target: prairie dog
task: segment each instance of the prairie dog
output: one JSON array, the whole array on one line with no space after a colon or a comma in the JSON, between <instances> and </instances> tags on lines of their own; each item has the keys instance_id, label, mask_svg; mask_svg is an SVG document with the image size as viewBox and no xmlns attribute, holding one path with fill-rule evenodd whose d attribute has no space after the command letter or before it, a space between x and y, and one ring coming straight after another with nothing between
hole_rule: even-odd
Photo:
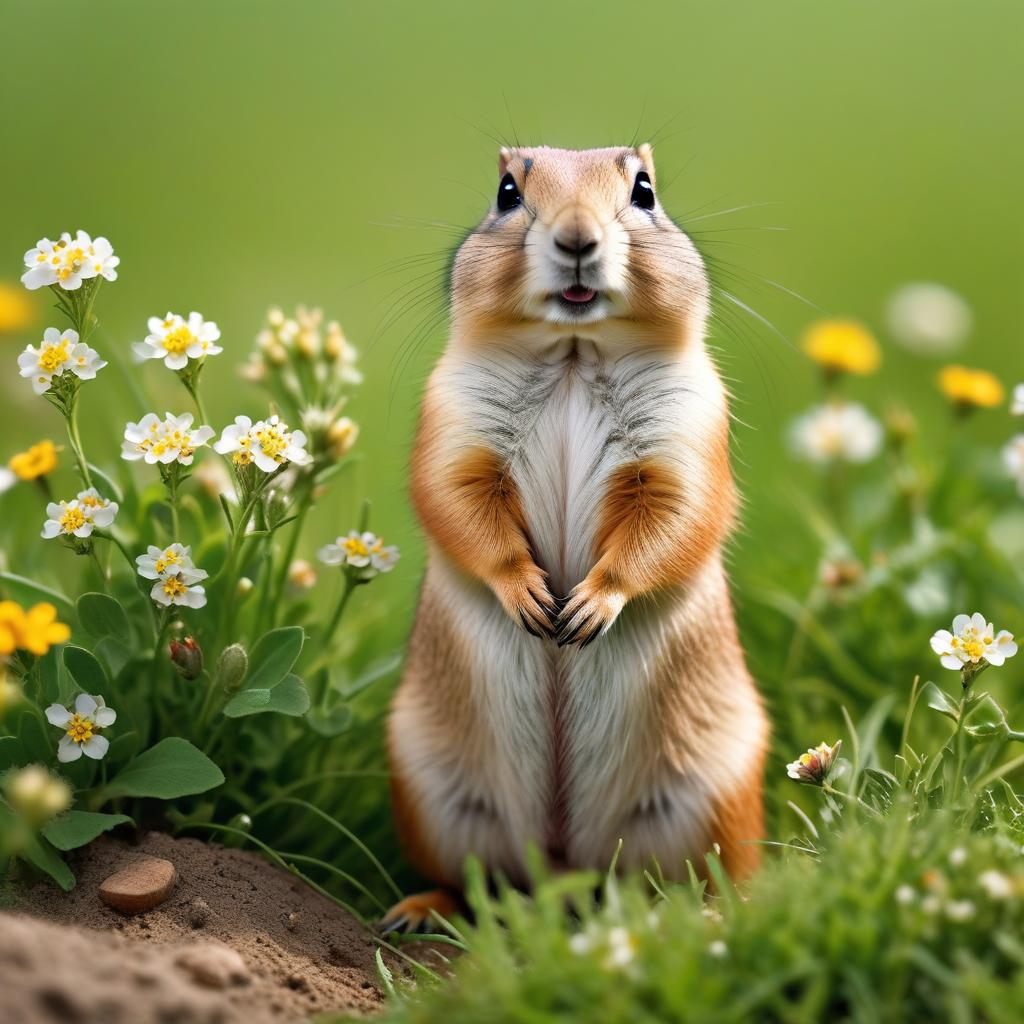
<instances>
[{"instance_id":1,"label":"prairie dog","mask_svg":"<svg viewBox=\"0 0 1024 1024\"><path fill-rule=\"evenodd\" d=\"M655 857L666 876L679 878L717 842L727 871L740 878L757 866L763 825L762 772L768 725L739 644L721 553L737 506L728 453L726 391L703 343L710 287L700 253L657 202L652 149L644 146L578 151L539 148L501 149L497 195L488 213L457 251L451 275L450 342L427 383L412 461L412 499L428 540L428 562L406 664L387 727L393 798L398 828L414 865L442 888L398 903L383 925L411 929L453 909L464 860L470 853L518 884L527 884L524 852L532 841L559 867L607 869L621 837L621 867L647 866Z\"/></svg>"}]
</instances>

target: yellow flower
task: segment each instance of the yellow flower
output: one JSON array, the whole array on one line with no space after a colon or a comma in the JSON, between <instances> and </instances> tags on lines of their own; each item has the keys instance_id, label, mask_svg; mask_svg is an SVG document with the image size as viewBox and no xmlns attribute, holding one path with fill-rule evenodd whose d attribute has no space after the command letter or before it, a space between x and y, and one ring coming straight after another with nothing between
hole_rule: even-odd
<instances>
[{"instance_id":1,"label":"yellow flower","mask_svg":"<svg viewBox=\"0 0 1024 1024\"><path fill-rule=\"evenodd\" d=\"M26 295L24 289L7 282L0 282L0 334L13 333L30 325L35 320L35 309L33 303Z\"/></svg>"},{"instance_id":2,"label":"yellow flower","mask_svg":"<svg viewBox=\"0 0 1024 1024\"><path fill-rule=\"evenodd\" d=\"M8 464L10 468L19 479L25 481L30 481L50 473L57 467L57 448L51 440L44 440L33 445L27 450L17 454L11 458Z\"/></svg>"},{"instance_id":3,"label":"yellow flower","mask_svg":"<svg viewBox=\"0 0 1024 1024\"><path fill-rule=\"evenodd\" d=\"M957 365L950 365L943 368L938 378L940 390L952 402L966 408L972 407L991 408L1001 404L1005 396L1005 389L999 380L992 374L985 370L973 369Z\"/></svg>"},{"instance_id":4,"label":"yellow flower","mask_svg":"<svg viewBox=\"0 0 1024 1024\"><path fill-rule=\"evenodd\" d=\"M823 320L812 324L804 335L803 348L806 354L827 371L834 373L870 374L877 369L881 361L881 353L875 338L863 325L851 320Z\"/></svg>"},{"instance_id":5,"label":"yellow flower","mask_svg":"<svg viewBox=\"0 0 1024 1024\"><path fill-rule=\"evenodd\" d=\"M24 621L24 613L18 604L11 600L0 601L0 656L12 654L18 647Z\"/></svg>"},{"instance_id":6,"label":"yellow flower","mask_svg":"<svg viewBox=\"0 0 1024 1024\"><path fill-rule=\"evenodd\" d=\"M9 654L18 648L40 656L45 655L52 645L66 642L70 636L70 627L58 621L56 608L51 603L40 603L25 611L13 601L0 601L0 654Z\"/></svg>"}]
</instances>

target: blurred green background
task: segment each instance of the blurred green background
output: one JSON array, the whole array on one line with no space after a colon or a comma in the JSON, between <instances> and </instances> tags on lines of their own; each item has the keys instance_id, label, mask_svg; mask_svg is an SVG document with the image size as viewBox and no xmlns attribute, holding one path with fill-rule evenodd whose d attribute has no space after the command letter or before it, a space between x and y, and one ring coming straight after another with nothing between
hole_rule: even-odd
<instances>
[{"instance_id":1,"label":"blurred green background","mask_svg":"<svg viewBox=\"0 0 1024 1024\"><path fill-rule=\"evenodd\" d=\"M791 497L815 472L792 461L783 444L784 424L821 394L817 374L797 348L802 329L820 315L856 315L878 333L886 355L882 372L849 388L879 412L890 399L908 403L922 420L922 445L942 452L949 413L934 384L940 363L909 354L888 340L882 316L887 295L905 281L938 280L965 296L975 325L957 360L994 370L1008 386L1022 379L1024 115L1020 60L1024 7L1014 2L651 2L641 5L563 2L299 3L122 0L60 5L5 0L0 56L4 161L0 165L0 279L17 281L23 252L40 237L78 228L109 236L122 260L119 281L101 289L96 347L128 365L129 344L144 336L147 316L196 309L220 324L226 349L204 373L206 400L218 431L237 413L259 414L265 398L235 376L270 305L321 305L360 350L366 380L348 409L361 425L360 462L318 511L304 554L352 525L364 494L374 502L372 526L404 552L398 570L372 588L378 611L359 620L393 646L404 637L414 605L423 546L406 498L406 463L421 384L445 341L443 267L461 231L480 218L496 187L496 152L501 140L584 148L646 138L654 141L662 201L714 261L713 278L757 313L724 303L710 337L736 398L735 461L747 507L732 557L740 605L745 585L807 563L807 531L795 527ZM61 437L59 418L15 373L16 354L52 320L48 295L34 293L40 309L34 328L0 339L7 372L0 379L5 412L0 461L41 437ZM82 392L85 441L95 462L115 464L124 421L144 413L114 367ZM38 530L42 500L25 490L6 506L19 527L4 532L10 568L26 572L19 553ZM152 363L138 370L157 410L184 411L187 397L169 372ZM1011 432L1004 413L985 413L969 426L993 452Z\"/></svg>"}]
</instances>

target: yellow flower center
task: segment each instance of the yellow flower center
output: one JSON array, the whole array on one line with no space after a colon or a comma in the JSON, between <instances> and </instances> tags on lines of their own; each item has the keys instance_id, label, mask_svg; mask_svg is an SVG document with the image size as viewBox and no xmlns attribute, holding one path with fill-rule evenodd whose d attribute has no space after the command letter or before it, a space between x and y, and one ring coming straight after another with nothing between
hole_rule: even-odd
<instances>
[{"instance_id":1,"label":"yellow flower center","mask_svg":"<svg viewBox=\"0 0 1024 1024\"><path fill-rule=\"evenodd\" d=\"M173 576L164 581L163 588L164 593L170 597L175 597L187 593L187 587L178 576Z\"/></svg>"},{"instance_id":2,"label":"yellow flower center","mask_svg":"<svg viewBox=\"0 0 1024 1024\"><path fill-rule=\"evenodd\" d=\"M101 508L105 505L104 500L92 495L87 495L79 500L80 504L92 508Z\"/></svg>"},{"instance_id":3,"label":"yellow flower center","mask_svg":"<svg viewBox=\"0 0 1024 1024\"><path fill-rule=\"evenodd\" d=\"M45 346L40 353L38 362L41 369L52 374L62 367L69 357L67 340L63 339L58 344Z\"/></svg>"},{"instance_id":4,"label":"yellow flower center","mask_svg":"<svg viewBox=\"0 0 1024 1024\"><path fill-rule=\"evenodd\" d=\"M155 569L157 573L162 575L169 566L179 564L180 560L180 556L172 550L168 549L164 553L155 563Z\"/></svg>"},{"instance_id":5,"label":"yellow flower center","mask_svg":"<svg viewBox=\"0 0 1024 1024\"><path fill-rule=\"evenodd\" d=\"M252 461L252 456L250 451L243 449L234 453L233 457L233 462L237 465L249 465Z\"/></svg>"},{"instance_id":6,"label":"yellow flower center","mask_svg":"<svg viewBox=\"0 0 1024 1024\"><path fill-rule=\"evenodd\" d=\"M287 446L287 440L278 428L268 427L256 432L256 438L259 443L263 453L279 462L283 461L283 453Z\"/></svg>"},{"instance_id":7,"label":"yellow flower center","mask_svg":"<svg viewBox=\"0 0 1024 1024\"><path fill-rule=\"evenodd\" d=\"M83 743L91 739L96 728L95 724L91 719L83 717L76 713L72 717L68 723L66 728L67 736L71 738L74 743L79 744Z\"/></svg>"},{"instance_id":8,"label":"yellow flower center","mask_svg":"<svg viewBox=\"0 0 1024 1024\"><path fill-rule=\"evenodd\" d=\"M169 332L161 342L167 352L174 354L179 354L184 352L197 340L195 336L186 325L181 324Z\"/></svg>"},{"instance_id":9,"label":"yellow flower center","mask_svg":"<svg viewBox=\"0 0 1024 1024\"><path fill-rule=\"evenodd\" d=\"M72 533L83 526L86 522L86 517L83 511L78 507L68 507L64 511L59 522L62 529L65 533Z\"/></svg>"},{"instance_id":10,"label":"yellow flower center","mask_svg":"<svg viewBox=\"0 0 1024 1024\"><path fill-rule=\"evenodd\" d=\"M348 538L343 541L341 545L348 555L352 556L365 557L369 552L367 547L360 538Z\"/></svg>"}]
</instances>

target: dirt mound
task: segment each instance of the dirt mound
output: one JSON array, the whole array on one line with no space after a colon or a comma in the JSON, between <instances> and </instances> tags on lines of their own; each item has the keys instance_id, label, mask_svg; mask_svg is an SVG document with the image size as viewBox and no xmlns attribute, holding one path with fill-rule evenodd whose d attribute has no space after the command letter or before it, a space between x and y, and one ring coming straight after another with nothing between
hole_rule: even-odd
<instances>
[{"instance_id":1,"label":"dirt mound","mask_svg":"<svg viewBox=\"0 0 1024 1024\"><path fill-rule=\"evenodd\" d=\"M17 896L10 913L0 914L0 990L5 1024L91 1024L97 1022L135 1024L222 1024L296 1021L330 1010L343 1010L359 1016L380 1008L372 937L357 921L330 901L252 853L149 832L136 846L104 837L70 858L79 883L69 895L42 883ZM145 913L128 917L106 906L99 898L98 887L108 876L144 856L166 858L177 868L178 881L167 902Z\"/></svg>"}]
</instances>

